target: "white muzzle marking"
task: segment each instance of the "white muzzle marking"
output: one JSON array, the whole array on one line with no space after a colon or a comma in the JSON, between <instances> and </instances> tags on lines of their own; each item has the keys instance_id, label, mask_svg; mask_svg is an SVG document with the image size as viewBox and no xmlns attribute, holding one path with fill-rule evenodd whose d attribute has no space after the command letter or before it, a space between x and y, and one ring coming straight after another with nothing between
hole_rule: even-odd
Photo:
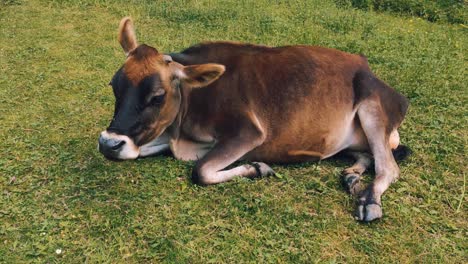
<instances>
[{"instance_id":1,"label":"white muzzle marking","mask_svg":"<svg viewBox=\"0 0 468 264\"><path fill-rule=\"evenodd\" d=\"M169 137L165 132L160 136L154 140L140 147L137 146L132 139L127 136L114 133L106 131L102 131L100 137L105 140L124 141L124 143L121 148L112 153L112 158L123 160L135 159L139 157L144 157L156 154L164 151L169 149Z\"/></svg>"},{"instance_id":2,"label":"white muzzle marking","mask_svg":"<svg viewBox=\"0 0 468 264\"><path fill-rule=\"evenodd\" d=\"M105 140L107 140L124 141L125 143L121 148L114 152L116 154L112 158L124 160L129 159L136 159L139 155L139 149L129 137L124 135L120 135L115 133L110 133L107 131L103 131L100 136Z\"/></svg>"}]
</instances>

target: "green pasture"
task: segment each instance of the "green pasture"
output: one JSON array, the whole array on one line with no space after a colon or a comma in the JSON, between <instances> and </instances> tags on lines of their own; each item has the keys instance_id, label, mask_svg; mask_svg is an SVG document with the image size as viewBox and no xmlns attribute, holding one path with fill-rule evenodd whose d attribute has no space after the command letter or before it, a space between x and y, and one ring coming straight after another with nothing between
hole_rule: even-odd
<instances>
[{"instance_id":1,"label":"green pasture","mask_svg":"<svg viewBox=\"0 0 468 264\"><path fill-rule=\"evenodd\" d=\"M467 64L468 26L462 23L430 22L423 18L399 13L357 9L350 5L340 5L335 0L273 1L264 0L216 1L203 0L181 1L76 1L0 0L0 263L272 263L468 263L468 234L466 182L467 159L468 83ZM240 179L228 183L207 187L194 186L189 179L193 163L176 160L169 155L122 162L107 161L97 150L97 136L108 124L113 114L114 98L108 82L126 58L117 41L117 25L123 16L133 16L139 41L153 46L163 53L175 52L204 40L230 40L276 46L294 44L320 45L366 55L373 70L379 77L408 97L411 103L407 118L400 130L402 144L412 147L413 155L401 164L401 177L383 196L384 219L367 225L353 219L354 199L346 193L340 183L340 171L350 164L342 159L292 165L272 165L280 176L256 180ZM365 175L369 181L374 176L371 171Z\"/></svg>"}]
</instances>

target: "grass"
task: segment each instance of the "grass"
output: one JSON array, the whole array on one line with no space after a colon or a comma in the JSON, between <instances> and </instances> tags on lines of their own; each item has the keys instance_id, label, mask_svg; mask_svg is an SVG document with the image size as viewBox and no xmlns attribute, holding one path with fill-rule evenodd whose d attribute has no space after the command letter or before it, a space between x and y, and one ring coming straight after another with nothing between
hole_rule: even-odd
<instances>
[{"instance_id":1,"label":"grass","mask_svg":"<svg viewBox=\"0 0 468 264\"><path fill-rule=\"evenodd\" d=\"M0 2L0 238L0 263L46 262L55 263L235 262L375 262L464 263L468 262L466 185L467 101L466 53L468 42L467 30L464 26L430 22L412 17L401 17L336 7L333 1L175 1L9 1ZM114 96L107 84L125 58L116 39L117 23L127 14L135 19L139 41L152 45L165 52L177 51L203 40L231 40L271 45L300 44L320 45L367 55L371 66L378 76L407 96L411 102L409 114L400 132L402 142L413 149L413 156L401 164L401 179L388 190L383 198L385 216L381 221L362 225L353 219L354 202L341 187L338 173L349 164L334 160L286 166L273 166L283 177L250 181L245 179L209 187L192 186L188 176L193 164L163 156L124 162L112 162L105 159L96 151L98 133L106 127L112 114Z\"/></svg>"},{"instance_id":2,"label":"grass","mask_svg":"<svg viewBox=\"0 0 468 264\"><path fill-rule=\"evenodd\" d=\"M468 12L466 6L468 2L467 0L335 0L338 6L350 7L350 6L366 10L385 11L391 12L397 14L406 14L421 17L433 22L438 21L456 24L468 24Z\"/></svg>"}]
</instances>

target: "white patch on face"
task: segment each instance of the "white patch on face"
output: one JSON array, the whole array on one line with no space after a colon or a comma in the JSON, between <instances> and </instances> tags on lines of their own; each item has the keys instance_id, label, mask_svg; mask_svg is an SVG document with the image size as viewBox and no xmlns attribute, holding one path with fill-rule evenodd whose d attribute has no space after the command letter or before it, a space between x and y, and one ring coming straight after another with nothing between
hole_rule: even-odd
<instances>
[{"instance_id":1,"label":"white patch on face","mask_svg":"<svg viewBox=\"0 0 468 264\"><path fill-rule=\"evenodd\" d=\"M101 132L101 137L105 139L111 139L125 141L125 143L119 151L117 156L113 157L114 158L124 160L131 159L135 159L139 156L140 152L139 149L129 137L124 135L119 135L114 133L110 133L106 131Z\"/></svg>"},{"instance_id":2,"label":"white patch on face","mask_svg":"<svg viewBox=\"0 0 468 264\"><path fill-rule=\"evenodd\" d=\"M154 140L140 147L140 157L144 157L160 153L168 149L169 149L169 142L170 138L168 134L165 132L162 134Z\"/></svg>"},{"instance_id":3,"label":"white patch on face","mask_svg":"<svg viewBox=\"0 0 468 264\"><path fill-rule=\"evenodd\" d=\"M135 159L139 157L144 157L154 155L162 152L170 148L169 144L170 136L165 132L158 137L154 140L140 147L136 146L132 139L127 136L114 133L110 133L106 131L101 132L101 137L107 140L125 141L125 144L116 153L117 155L111 158L124 160ZM98 151L99 149L99 143L98 145Z\"/></svg>"}]
</instances>

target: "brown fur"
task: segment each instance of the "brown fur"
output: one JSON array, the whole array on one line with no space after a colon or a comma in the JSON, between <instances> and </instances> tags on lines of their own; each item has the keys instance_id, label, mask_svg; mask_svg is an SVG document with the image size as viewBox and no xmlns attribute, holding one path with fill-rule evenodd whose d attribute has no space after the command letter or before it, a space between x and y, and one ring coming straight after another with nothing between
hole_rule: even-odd
<instances>
[{"instance_id":1,"label":"brown fur","mask_svg":"<svg viewBox=\"0 0 468 264\"><path fill-rule=\"evenodd\" d=\"M222 65L210 63L199 65L194 65L185 67L183 72L184 76L184 84L186 88L190 88L203 87L212 82L218 79L225 71L225 67Z\"/></svg>"},{"instance_id":2,"label":"brown fur","mask_svg":"<svg viewBox=\"0 0 468 264\"><path fill-rule=\"evenodd\" d=\"M122 111L116 108L117 117L111 124L111 129L124 131L138 146L144 148L145 144L164 133L159 139L168 140L167 145L177 159L197 160L192 176L194 182L202 184L214 184L231 180L237 176L249 177L270 175L274 172L265 162L289 163L323 159L345 150L370 152L374 156L376 179L360 194L357 215L359 220L370 221L382 217L380 196L399 175L399 169L390 150L400 142L397 131L408 109L408 100L376 77L371 71L365 57L323 47L301 46L270 47L229 42L207 42L189 48L179 54L172 54L173 61L153 48L145 45L137 46L132 24L128 18L123 18L119 31L119 40L128 57L123 68L123 78L116 78L123 83L125 92L117 91L116 97L127 100ZM114 145L116 138L100 138L100 149L105 154L125 158L133 158L139 155L127 148L124 156L115 146L125 149L125 145ZM370 159L357 156L360 172L356 174L353 170L347 170L344 177L350 190L355 190L361 173L370 165ZM240 159L263 161L232 168L227 167ZM154 92L162 88L166 91L162 102L161 95L152 96ZM144 88L130 90L131 86ZM142 104L142 98L150 102Z\"/></svg>"},{"instance_id":3,"label":"brown fur","mask_svg":"<svg viewBox=\"0 0 468 264\"><path fill-rule=\"evenodd\" d=\"M158 53L156 49L144 44L139 46L130 52L124 66L124 71L127 77L132 83L136 87L139 82L146 77L157 73L161 75L165 73L164 68L160 66L164 61L162 55Z\"/></svg>"},{"instance_id":4,"label":"brown fur","mask_svg":"<svg viewBox=\"0 0 468 264\"><path fill-rule=\"evenodd\" d=\"M272 48L267 47L223 42L210 42L187 49L180 55L173 56L175 61L197 64L211 62L226 65L226 72L219 80L206 88L192 92L188 103L190 104L186 121L199 124L208 129L213 128L218 136L228 136L235 132L239 123L251 122L251 117L245 113L251 111L257 115L259 122L265 130L265 142L245 157L250 159L279 162L291 162L315 159L328 156L334 149L337 140L330 136L339 127L343 126L343 117L350 116L354 108L352 81L356 72L367 68L367 61L360 56L320 47L296 46ZM306 155L304 153L320 153L322 154ZM298 155L294 153L302 153L305 155Z\"/></svg>"},{"instance_id":5,"label":"brown fur","mask_svg":"<svg viewBox=\"0 0 468 264\"><path fill-rule=\"evenodd\" d=\"M136 48L138 44L137 43L132 21L129 17L126 17L121 20L119 27L119 31L118 38L119 42L126 53L127 53Z\"/></svg>"}]
</instances>

